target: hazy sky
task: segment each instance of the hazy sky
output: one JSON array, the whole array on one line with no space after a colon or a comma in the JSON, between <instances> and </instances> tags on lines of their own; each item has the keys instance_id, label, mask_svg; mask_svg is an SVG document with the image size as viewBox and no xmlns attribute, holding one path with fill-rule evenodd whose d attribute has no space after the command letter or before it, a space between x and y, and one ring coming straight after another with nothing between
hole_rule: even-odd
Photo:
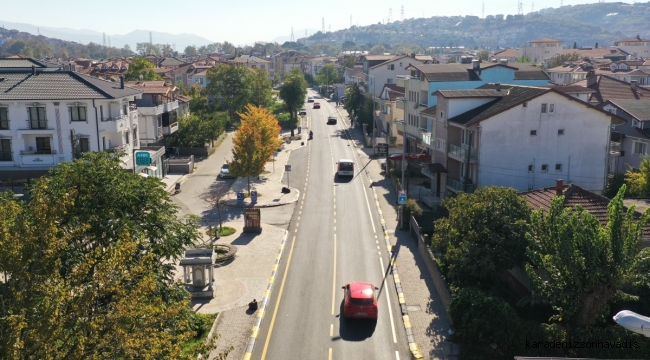
<instances>
[{"instance_id":1,"label":"hazy sky","mask_svg":"<svg viewBox=\"0 0 650 360\"><path fill-rule=\"evenodd\" d=\"M286 0L262 0L224 1L216 0L194 1L172 0L115 0L99 2L75 0L54 1L48 0L24 0L18 1L0 0L0 17L6 21L31 24L37 26L93 30L111 35L122 35L134 30L162 31L174 34L191 33L219 42L228 41L237 45L259 41L269 41L279 36L289 36L293 26L295 39L305 36L305 29L310 29L309 35L321 29L324 17L325 29L334 31L349 28L352 15L352 24L361 26L388 20L391 7L393 20L402 20L402 5L405 18L457 15L482 15L482 5L485 4L485 15L496 14L517 14L517 0L494 0L490 1L476 0L448 1L416 0L391 1L387 0L330 0L326 1ZM536 11L548 7L559 7L562 0L522 0L524 13L530 12L533 6ZM563 0L564 6L597 2L578 0Z\"/></svg>"}]
</instances>

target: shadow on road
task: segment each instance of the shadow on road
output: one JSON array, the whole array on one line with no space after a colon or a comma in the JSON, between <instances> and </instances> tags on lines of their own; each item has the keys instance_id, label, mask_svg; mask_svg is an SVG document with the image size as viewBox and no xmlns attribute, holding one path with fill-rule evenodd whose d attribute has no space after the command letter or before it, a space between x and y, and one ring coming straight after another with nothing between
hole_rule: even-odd
<instances>
[{"instance_id":1,"label":"shadow on road","mask_svg":"<svg viewBox=\"0 0 650 360\"><path fill-rule=\"evenodd\" d=\"M339 317L340 324L339 327L339 337L333 337L332 340L357 341L362 341L372 336L376 328L377 320L355 319L347 319L342 315L344 311L343 307L345 302L341 301Z\"/></svg>"},{"instance_id":2,"label":"shadow on road","mask_svg":"<svg viewBox=\"0 0 650 360\"><path fill-rule=\"evenodd\" d=\"M240 233L240 235L234 240L229 244L240 246L247 245L256 237L260 234L250 233Z\"/></svg>"},{"instance_id":3,"label":"shadow on road","mask_svg":"<svg viewBox=\"0 0 650 360\"><path fill-rule=\"evenodd\" d=\"M349 176L339 176L339 175L335 173L333 180L335 184L341 184L350 183L353 179L355 177Z\"/></svg>"}]
</instances>

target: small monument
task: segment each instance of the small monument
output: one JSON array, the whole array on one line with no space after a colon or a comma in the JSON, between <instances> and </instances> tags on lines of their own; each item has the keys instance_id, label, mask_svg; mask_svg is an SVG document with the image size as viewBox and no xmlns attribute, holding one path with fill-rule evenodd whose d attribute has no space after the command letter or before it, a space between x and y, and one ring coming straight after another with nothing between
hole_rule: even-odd
<instances>
[{"instance_id":1,"label":"small monument","mask_svg":"<svg viewBox=\"0 0 650 360\"><path fill-rule=\"evenodd\" d=\"M186 250L184 258L179 262L183 269L183 280L187 290L192 296L192 298L213 298L215 291L213 275L213 265L215 262L216 254L212 248L208 249L194 249Z\"/></svg>"},{"instance_id":2,"label":"small monument","mask_svg":"<svg viewBox=\"0 0 650 360\"><path fill-rule=\"evenodd\" d=\"M245 223L243 232L248 233L261 233L262 231L260 219L260 208L244 208Z\"/></svg>"}]
</instances>

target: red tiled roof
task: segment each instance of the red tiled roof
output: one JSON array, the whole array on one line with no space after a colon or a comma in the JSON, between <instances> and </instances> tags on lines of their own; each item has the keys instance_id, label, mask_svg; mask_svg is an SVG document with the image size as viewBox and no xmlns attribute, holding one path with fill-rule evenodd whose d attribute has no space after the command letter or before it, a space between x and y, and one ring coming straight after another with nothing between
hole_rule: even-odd
<instances>
[{"instance_id":1,"label":"red tiled roof","mask_svg":"<svg viewBox=\"0 0 650 360\"><path fill-rule=\"evenodd\" d=\"M608 100L615 99L650 99L650 90L637 86L637 90L633 90L630 84L620 80L603 75L595 75L598 77L595 83L588 87L597 91L589 96L589 103L602 103ZM581 85L585 82L578 82L573 85ZM583 81L588 82L588 79Z\"/></svg>"},{"instance_id":2,"label":"red tiled roof","mask_svg":"<svg viewBox=\"0 0 650 360\"><path fill-rule=\"evenodd\" d=\"M541 38L537 40L530 41L530 43L560 43L564 41L560 40L549 38Z\"/></svg>"}]
</instances>

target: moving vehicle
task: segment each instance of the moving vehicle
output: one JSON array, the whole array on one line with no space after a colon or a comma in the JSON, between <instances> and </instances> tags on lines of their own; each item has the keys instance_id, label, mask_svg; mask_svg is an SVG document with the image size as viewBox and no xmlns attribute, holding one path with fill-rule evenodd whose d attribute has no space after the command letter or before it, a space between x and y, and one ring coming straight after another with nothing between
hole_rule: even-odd
<instances>
[{"instance_id":1,"label":"moving vehicle","mask_svg":"<svg viewBox=\"0 0 650 360\"><path fill-rule=\"evenodd\" d=\"M301 108L298 115L306 115L307 113L306 108Z\"/></svg>"},{"instance_id":2,"label":"moving vehicle","mask_svg":"<svg viewBox=\"0 0 650 360\"><path fill-rule=\"evenodd\" d=\"M354 161L349 159L340 159L338 163L337 174L339 176L354 176Z\"/></svg>"},{"instance_id":3,"label":"moving vehicle","mask_svg":"<svg viewBox=\"0 0 650 360\"><path fill-rule=\"evenodd\" d=\"M329 116L327 122L327 124L337 124L337 117L335 116Z\"/></svg>"},{"instance_id":4,"label":"moving vehicle","mask_svg":"<svg viewBox=\"0 0 650 360\"><path fill-rule=\"evenodd\" d=\"M313 104L313 108L316 109L320 109L320 103L318 102L314 102Z\"/></svg>"},{"instance_id":5,"label":"moving vehicle","mask_svg":"<svg viewBox=\"0 0 650 360\"><path fill-rule=\"evenodd\" d=\"M366 282L352 282L343 286L344 294L344 310L342 316L346 319L353 318L376 319L378 318L378 307L375 292L378 288L371 284Z\"/></svg>"},{"instance_id":6,"label":"moving vehicle","mask_svg":"<svg viewBox=\"0 0 650 360\"><path fill-rule=\"evenodd\" d=\"M314 102L314 98L310 96L309 96L307 100L307 102Z\"/></svg>"},{"instance_id":7,"label":"moving vehicle","mask_svg":"<svg viewBox=\"0 0 650 360\"><path fill-rule=\"evenodd\" d=\"M232 178L232 176L229 171L229 165L228 163L224 163L221 168L220 170L219 177L222 178Z\"/></svg>"}]
</instances>

